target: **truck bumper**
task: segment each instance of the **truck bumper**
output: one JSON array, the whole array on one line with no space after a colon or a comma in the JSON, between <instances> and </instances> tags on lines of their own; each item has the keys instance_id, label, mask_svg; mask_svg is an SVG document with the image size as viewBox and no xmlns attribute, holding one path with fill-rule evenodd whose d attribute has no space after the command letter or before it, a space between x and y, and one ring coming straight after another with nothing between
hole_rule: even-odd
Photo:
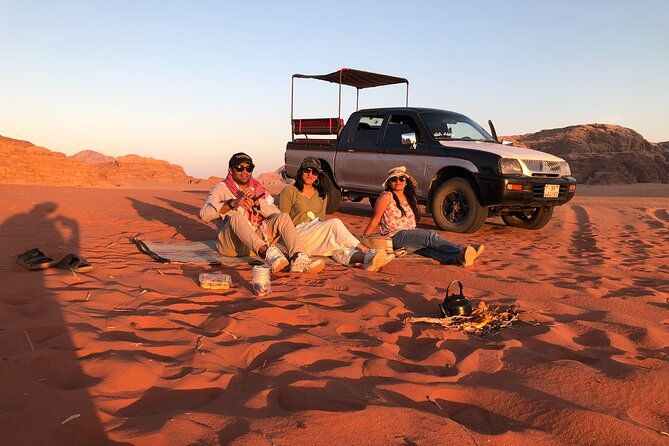
<instances>
[{"instance_id":1,"label":"truck bumper","mask_svg":"<svg viewBox=\"0 0 669 446\"><path fill-rule=\"evenodd\" d=\"M543 177L527 177L477 176L481 205L488 206L525 206L532 207L555 206L564 204L573 198L576 187L576 180L572 177L549 178ZM556 198L544 197L545 185L559 185L559 192Z\"/></svg>"}]
</instances>

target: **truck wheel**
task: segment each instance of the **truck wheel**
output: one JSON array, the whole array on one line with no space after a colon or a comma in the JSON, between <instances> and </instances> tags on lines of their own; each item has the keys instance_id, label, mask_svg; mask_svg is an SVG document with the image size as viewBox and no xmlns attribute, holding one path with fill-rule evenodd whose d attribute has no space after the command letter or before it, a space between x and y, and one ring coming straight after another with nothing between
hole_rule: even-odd
<instances>
[{"instance_id":1,"label":"truck wheel","mask_svg":"<svg viewBox=\"0 0 669 446\"><path fill-rule=\"evenodd\" d=\"M528 212L517 212L506 214L501 216L502 220L509 226L532 230L537 230L542 228L547 225L552 216L553 211L553 207L540 207Z\"/></svg>"},{"instance_id":2,"label":"truck wheel","mask_svg":"<svg viewBox=\"0 0 669 446\"><path fill-rule=\"evenodd\" d=\"M488 214L488 208L479 203L477 195L469 181L463 178L452 178L441 184L437 189L432 200L432 214L435 222L440 229L460 233L469 233L476 232L484 224Z\"/></svg>"},{"instance_id":3,"label":"truck wheel","mask_svg":"<svg viewBox=\"0 0 669 446\"><path fill-rule=\"evenodd\" d=\"M334 182L329 174L325 173L322 178L324 189L325 187L327 201L326 202L326 214L331 214L338 211L340 205L342 200L342 196L341 192Z\"/></svg>"},{"instance_id":4,"label":"truck wheel","mask_svg":"<svg viewBox=\"0 0 669 446\"><path fill-rule=\"evenodd\" d=\"M378 197L373 196L369 196L368 198L372 209L374 210L375 209L375 205L378 198Z\"/></svg>"}]
</instances>

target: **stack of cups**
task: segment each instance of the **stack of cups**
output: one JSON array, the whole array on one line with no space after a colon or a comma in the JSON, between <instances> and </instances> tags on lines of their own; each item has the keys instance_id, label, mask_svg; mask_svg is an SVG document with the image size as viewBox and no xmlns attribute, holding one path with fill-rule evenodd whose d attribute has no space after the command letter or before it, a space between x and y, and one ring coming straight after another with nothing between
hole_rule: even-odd
<instances>
[{"instance_id":1,"label":"stack of cups","mask_svg":"<svg viewBox=\"0 0 669 446\"><path fill-rule=\"evenodd\" d=\"M271 294L271 284L270 267L263 265L253 266L252 273L252 281L254 293L258 296L262 297Z\"/></svg>"}]
</instances>

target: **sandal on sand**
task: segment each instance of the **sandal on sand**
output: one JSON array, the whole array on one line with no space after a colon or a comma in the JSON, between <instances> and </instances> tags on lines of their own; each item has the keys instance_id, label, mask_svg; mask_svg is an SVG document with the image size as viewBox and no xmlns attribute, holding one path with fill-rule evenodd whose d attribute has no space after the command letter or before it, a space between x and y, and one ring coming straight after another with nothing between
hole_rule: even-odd
<instances>
[{"instance_id":1,"label":"sandal on sand","mask_svg":"<svg viewBox=\"0 0 669 446\"><path fill-rule=\"evenodd\" d=\"M81 273L88 272L93 270L92 264L88 262L85 258L78 256L74 254L69 254L64 257L57 263L54 266L61 269L72 270L72 271Z\"/></svg>"},{"instance_id":2,"label":"sandal on sand","mask_svg":"<svg viewBox=\"0 0 669 446\"><path fill-rule=\"evenodd\" d=\"M477 250L469 244L460 254L458 258L458 263L464 267L468 267L472 266L477 256Z\"/></svg>"},{"instance_id":3,"label":"sandal on sand","mask_svg":"<svg viewBox=\"0 0 669 446\"><path fill-rule=\"evenodd\" d=\"M46 256L42 251L37 248L34 248L18 256L17 257L17 264L21 265L25 267L29 270L39 270L49 268L56 264L55 260Z\"/></svg>"}]
</instances>

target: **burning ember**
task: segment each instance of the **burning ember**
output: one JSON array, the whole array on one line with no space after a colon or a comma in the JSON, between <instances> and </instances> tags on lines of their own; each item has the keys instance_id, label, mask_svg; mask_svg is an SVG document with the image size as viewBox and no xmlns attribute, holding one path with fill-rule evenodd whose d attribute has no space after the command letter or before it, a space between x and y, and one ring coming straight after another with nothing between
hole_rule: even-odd
<instances>
[{"instance_id":1,"label":"burning ember","mask_svg":"<svg viewBox=\"0 0 669 446\"><path fill-rule=\"evenodd\" d=\"M516 306L490 306L481 301L469 316L453 316L441 318L425 317L409 317L404 320L408 323L425 323L436 324L457 331L461 331L482 337L499 333L501 329L512 326L518 319L520 312Z\"/></svg>"}]
</instances>

